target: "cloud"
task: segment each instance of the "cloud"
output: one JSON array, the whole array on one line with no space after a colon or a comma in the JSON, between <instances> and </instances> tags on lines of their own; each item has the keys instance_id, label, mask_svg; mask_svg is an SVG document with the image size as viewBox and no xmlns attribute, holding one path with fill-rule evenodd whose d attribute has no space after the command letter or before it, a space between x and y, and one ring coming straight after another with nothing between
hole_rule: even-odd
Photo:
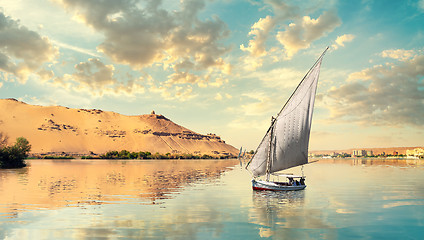
<instances>
[{"instance_id":1,"label":"cloud","mask_svg":"<svg viewBox=\"0 0 424 240\"><path fill-rule=\"evenodd\" d=\"M240 110L244 115L251 116L260 116L269 113L273 111L278 111L275 107L275 101L272 100L266 93L258 92L251 92L253 93L248 93L242 94L242 96L247 97L253 100L253 102L243 104L240 106Z\"/></svg>"},{"instance_id":2,"label":"cloud","mask_svg":"<svg viewBox=\"0 0 424 240\"><path fill-rule=\"evenodd\" d=\"M273 16L269 15L260 19L252 25L248 35L254 38L249 40L248 45L240 44L240 49L249 54L241 59L244 63L243 69L253 71L263 66L264 62L270 60L274 62L279 61L283 58L288 60L301 49L305 49L309 47L312 42L322 37L328 32L333 31L335 27L339 26L341 22L334 10L325 12L317 19L312 19L308 16L300 15L305 14L314 13L325 7L327 8L333 6L336 2L310 1L305 1L300 5L294 2L279 0L265 0L262 8L273 12ZM270 46L275 46L275 39L284 46L284 52L275 47L267 48L267 41L271 42ZM275 31L285 27L285 31L280 31L275 35ZM251 3L257 5L263 5L260 3Z\"/></svg>"},{"instance_id":3,"label":"cloud","mask_svg":"<svg viewBox=\"0 0 424 240\"><path fill-rule=\"evenodd\" d=\"M161 6L163 1L157 0L151 0L140 3L136 1L116 0L93 1L79 0L54 0L74 15L78 19L104 35L105 39L96 49L108 56L116 63L128 65L135 69L140 70L157 64L172 68L175 72L170 78L169 84L178 84L185 80L187 84L195 84L200 75L211 68L227 74L229 66L221 57L230 50L220 42L228 36L229 32L225 23L215 16L203 21L198 18L198 14L205 6L205 1L191 0L181 2L181 9L167 10Z\"/></svg>"},{"instance_id":4,"label":"cloud","mask_svg":"<svg viewBox=\"0 0 424 240\"><path fill-rule=\"evenodd\" d=\"M259 57L265 55L266 53L265 43L269 35L269 33L275 25L276 23L275 21L272 17L268 16L265 18L260 18L259 21L254 24L251 28L252 30L248 34L254 36L254 39L250 40L248 45L246 48L243 44L239 46L241 50L249 52L251 56L255 57Z\"/></svg>"},{"instance_id":5,"label":"cloud","mask_svg":"<svg viewBox=\"0 0 424 240\"><path fill-rule=\"evenodd\" d=\"M305 73L296 70L291 68L278 68L268 71L256 71L246 77L259 79L268 87L272 88L276 88L287 89L287 88L294 89L299 83Z\"/></svg>"},{"instance_id":6,"label":"cloud","mask_svg":"<svg viewBox=\"0 0 424 240\"><path fill-rule=\"evenodd\" d=\"M196 97L197 97L197 94L193 94L193 88L190 86L176 86L172 88L160 85L162 86L156 86L154 82L151 80L147 83L149 86L148 90L153 93L159 93L162 98L166 100L177 100L182 102L187 101Z\"/></svg>"},{"instance_id":7,"label":"cloud","mask_svg":"<svg viewBox=\"0 0 424 240\"><path fill-rule=\"evenodd\" d=\"M250 131L253 129L262 131L259 133L263 135L263 131L266 131L267 127L269 127L270 123L270 119L258 119L260 120L249 118L250 117L237 116L236 118L230 121L229 121L227 125L232 129L247 129L245 130Z\"/></svg>"},{"instance_id":8,"label":"cloud","mask_svg":"<svg viewBox=\"0 0 424 240\"><path fill-rule=\"evenodd\" d=\"M344 47L344 43L354 41L352 40L356 37L354 35L350 34L345 34L341 36L338 36L336 40L335 39L335 44L332 45L333 49L338 49L340 47Z\"/></svg>"},{"instance_id":9,"label":"cloud","mask_svg":"<svg viewBox=\"0 0 424 240\"><path fill-rule=\"evenodd\" d=\"M225 79L217 77L214 82L209 82L208 85L211 86L216 87L220 87L224 85L224 83L228 83L229 82L228 79Z\"/></svg>"},{"instance_id":10,"label":"cloud","mask_svg":"<svg viewBox=\"0 0 424 240\"><path fill-rule=\"evenodd\" d=\"M300 21L296 21L289 24L285 29L285 31L278 32L277 36L277 40L284 46L287 57L289 59L300 50L308 48L312 42L324 36L328 32L332 31L341 24L341 21L337 15L335 11L332 10L325 12L317 19L313 19L308 16L304 16Z\"/></svg>"},{"instance_id":11,"label":"cloud","mask_svg":"<svg viewBox=\"0 0 424 240\"><path fill-rule=\"evenodd\" d=\"M218 93L216 94L214 99L220 101L225 99L223 98L230 99L233 97L229 94L225 93L225 94Z\"/></svg>"},{"instance_id":12,"label":"cloud","mask_svg":"<svg viewBox=\"0 0 424 240\"><path fill-rule=\"evenodd\" d=\"M65 88L80 91L87 91L97 96L101 96L105 94L110 94L114 95L127 94L131 95L144 92L144 86L141 85L138 80L130 79L124 83L117 80L114 76L114 71L115 69L113 65L106 65L97 58L92 58L85 62L81 62L75 65L75 72L72 74L66 74L62 77L58 77L54 79L54 83L60 85L65 86Z\"/></svg>"},{"instance_id":13,"label":"cloud","mask_svg":"<svg viewBox=\"0 0 424 240\"><path fill-rule=\"evenodd\" d=\"M416 56L415 52L413 50L395 49L392 49L388 50L384 50L381 54L382 57L396 59L401 61L405 61L410 59Z\"/></svg>"},{"instance_id":14,"label":"cloud","mask_svg":"<svg viewBox=\"0 0 424 240\"><path fill-rule=\"evenodd\" d=\"M10 17L4 15L4 13L0 12L0 70L1 70L14 75L20 83L25 83L29 75L42 68L43 64L54 60L58 53L57 49L53 47L48 38L42 37L36 32L30 30L25 27L20 25L18 21L14 20Z\"/></svg>"},{"instance_id":15,"label":"cloud","mask_svg":"<svg viewBox=\"0 0 424 240\"><path fill-rule=\"evenodd\" d=\"M200 77L194 74L186 72L176 72L168 76L168 80L165 84L165 86L171 87L172 85L179 84L183 84L187 83L194 84L199 82L200 81Z\"/></svg>"},{"instance_id":16,"label":"cloud","mask_svg":"<svg viewBox=\"0 0 424 240\"><path fill-rule=\"evenodd\" d=\"M401 61L379 65L350 74L347 83L338 88L333 88L328 91L324 100L331 112L332 120L340 121L344 120L361 124L368 125L401 126L405 125L422 127L424 124L424 84L423 80L424 72L424 55L417 55L411 59L397 58ZM399 52L406 52L401 49ZM390 50L390 52L398 52L394 51Z\"/></svg>"},{"instance_id":17,"label":"cloud","mask_svg":"<svg viewBox=\"0 0 424 240\"><path fill-rule=\"evenodd\" d=\"M223 99L222 95L219 93L217 93L214 99L220 101Z\"/></svg>"},{"instance_id":18,"label":"cloud","mask_svg":"<svg viewBox=\"0 0 424 240\"><path fill-rule=\"evenodd\" d=\"M175 89L175 98L180 101L186 101L196 97L198 95L192 94L193 90L191 86L182 87L176 86Z\"/></svg>"}]
</instances>

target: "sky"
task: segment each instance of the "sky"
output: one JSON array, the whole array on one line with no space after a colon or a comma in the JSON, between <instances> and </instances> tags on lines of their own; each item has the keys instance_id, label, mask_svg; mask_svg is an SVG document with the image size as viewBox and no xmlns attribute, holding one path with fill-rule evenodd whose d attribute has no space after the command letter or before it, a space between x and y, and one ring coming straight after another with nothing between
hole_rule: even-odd
<instances>
[{"instance_id":1,"label":"sky","mask_svg":"<svg viewBox=\"0 0 424 240\"><path fill-rule=\"evenodd\" d=\"M57 105L75 108L100 109L128 115L149 114L152 110L167 117L176 123L202 134L215 133L236 148L255 149L270 125L271 116L276 116L300 81L322 52L329 46L321 67L309 146L309 150L332 150L369 147L424 146L424 0L364 0L360 1L336 0L309 0L295 1L273 0L74 0L2 0L0 4L0 98L14 98L30 104L46 106Z\"/></svg>"}]
</instances>

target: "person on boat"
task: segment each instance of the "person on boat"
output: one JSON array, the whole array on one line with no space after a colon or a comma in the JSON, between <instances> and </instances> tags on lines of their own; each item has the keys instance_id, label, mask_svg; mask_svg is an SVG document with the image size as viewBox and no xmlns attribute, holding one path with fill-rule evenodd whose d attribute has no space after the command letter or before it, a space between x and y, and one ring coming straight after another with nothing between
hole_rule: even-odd
<instances>
[{"instance_id":1,"label":"person on boat","mask_svg":"<svg viewBox=\"0 0 424 240\"><path fill-rule=\"evenodd\" d=\"M303 185L305 185L305 181L304 183L305 179L302 177L300 180L300 184Z\"/></svg>"}]
</instances>

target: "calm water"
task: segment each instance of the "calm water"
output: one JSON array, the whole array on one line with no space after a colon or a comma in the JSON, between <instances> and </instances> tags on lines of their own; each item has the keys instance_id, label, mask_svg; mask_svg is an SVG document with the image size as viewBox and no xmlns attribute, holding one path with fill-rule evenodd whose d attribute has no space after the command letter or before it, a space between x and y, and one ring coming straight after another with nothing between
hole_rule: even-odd
<instances>
[{"instance_id":1,"label":"calm water","mask_svg":"<svg viewBox=\"0 0 424 240\"><path fill-rule=\"evenodd\" d=\"M424 160L323 160L304 166L304 172L307 177L307 187L304 191L274 193L251 191L250 174L239 166L238 161L226 160L142 161L30 160L30 167L18 170L0 170L0 239L153 239L258 239L262 238L281 239L424 239ZM294 168L293 173L300 173L300 168Z\"/></svg>"}]
</instances>

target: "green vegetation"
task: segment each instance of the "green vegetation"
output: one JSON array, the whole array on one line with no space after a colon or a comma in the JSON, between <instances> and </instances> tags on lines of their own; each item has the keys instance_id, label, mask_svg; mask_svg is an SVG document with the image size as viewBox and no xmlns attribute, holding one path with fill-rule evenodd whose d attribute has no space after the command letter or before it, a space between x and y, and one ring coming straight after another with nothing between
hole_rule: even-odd
<instances>
[{"instance_id":1,"label":"green vegetation","mask_svg":"<svg viewBox=\"0 0 424 240\"><path fill-rule=\"evenodd\" d=\"M21 168L26 166L24 160L28 155L28 154L31 149L31 145L29 144L28 140L22 137L20 137L16 139L16 143L12 146L6 146L7 138L0 134L0 168Z\"/></svg>"},{"instance_id":2,"label":"green vegetation","mask_svg":"<svg viewBox=\"0 0 424 240\"><path fill-rule=\"evenodd\" d=\"M120 151L110 151L104 154L97 157L95 156L82 156L81 159L216 159L214 158L224 159L231 158L231 156L223 155L212 156L205 154L201 155L187 154L174 154L168 153L164 154L156 153L153 154L149 152L130 152L126 150L122 150Z\"/></svg>"},{"instance_id":3,"label":"green vegetation","mask_svg":"<svg viewBox=\"0 0 424 240\"><path fill-rule=\"evenodd\" d=\"M76 159L72 156L58 156L46 155L48 156L37 157L37 159Z\"/></svg>"}]
</instances>

